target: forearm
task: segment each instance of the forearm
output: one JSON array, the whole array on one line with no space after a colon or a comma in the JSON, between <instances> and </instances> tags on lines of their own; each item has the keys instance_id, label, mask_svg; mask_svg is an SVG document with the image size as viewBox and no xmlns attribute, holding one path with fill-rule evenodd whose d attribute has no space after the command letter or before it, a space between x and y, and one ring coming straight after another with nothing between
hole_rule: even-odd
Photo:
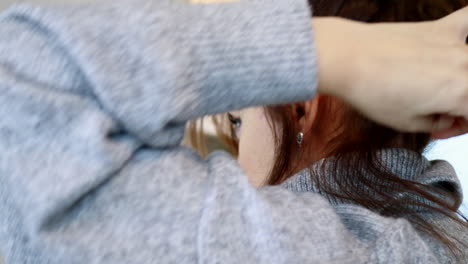
<instances>
[{"instance_id":1,"label":"forearm","mask_svg":"<svg viewBox=\"0 0 468 264\"><path fill-rule=\"evenodd\" d=\"M44 15L37 15L40 23L45 15L47 24L59 37L90 83L92 92L107 110L129 131L142 140L156 147L173 146L178 144L186 121L206 115L257 105L280 104L309 99L314 96L317 81L312 29L310 23L310 13L305 0L288 1L246 1L218 4L189 4L178 1L143 1L145 8L135 8L128 14L128 5L121 1L110 6L49 11ZM82 22L83 18L88 18L86 23Z\"/></svg>"}]
</instances>

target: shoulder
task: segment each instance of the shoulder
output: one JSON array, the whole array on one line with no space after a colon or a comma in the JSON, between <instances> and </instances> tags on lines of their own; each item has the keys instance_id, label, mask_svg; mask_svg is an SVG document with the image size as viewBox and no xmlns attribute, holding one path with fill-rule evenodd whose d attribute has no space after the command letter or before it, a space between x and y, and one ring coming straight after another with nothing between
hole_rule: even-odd
<instances>
[{"instance_id":1,"label":"shoulder","mask_svg":"<svg viewBox=\"0 0 468 264\"><path fill-rule=\"evenodd\" d=\"M339 205L335 207L344 224L357 238L365 243L369 246L379 248L383 250L398 250L402 252L407 252L410 256L411 251L430 252L437 257L438 261L442 263L456 263L455 257L462 259L468 259L468 253L462 245L463 241L468 241L468 230L458 223L445 216L435 214L426 212L420 213L420 217L422 217L430 223L446 233L455 245L460 247L460 250L452 253L445 244L424 232L418 231L406 218L385 217L360 206L359 205ZM400 260L393 263L403 263ZM401 243L406 240L409 243Z\"/></svg>"}]
</instances>

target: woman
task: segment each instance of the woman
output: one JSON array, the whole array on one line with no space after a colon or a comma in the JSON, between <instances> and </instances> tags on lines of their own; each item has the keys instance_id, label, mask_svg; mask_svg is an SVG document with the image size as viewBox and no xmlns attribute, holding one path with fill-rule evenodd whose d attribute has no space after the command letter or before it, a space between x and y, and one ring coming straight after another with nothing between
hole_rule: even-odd
<instances>
[{"instance_id":1,"label":"woman","mask_svg":"<svg viewBox=\"0 0 468 264\"><path fill-rule=\"evenodd\" d=\"M255 107L213 117L219 136L231 149L254 186L280 185L297 192L307 191L320 193L337 206L344 204L357 204L382 215L407 218L422 234L433 238L432 242L446 245L452 255L439 256L447 262L452 262L457 258L462 263L468 260L468 225L464 216L462 221L456 214L463 199L459 181L450 165L441 161L429 163L421 154L430 142L431 135L427 133L403 133L370 121L335 97L320 95L310 101L280 106ZM335 16L367 22L409 22L439 19L468 4L466 0L423 0L402 2L363 0L359 1L331 0L310 0L316 16ZM192 138L191 144L204 156L203 135L203 119L190 123ZM458 225L460 229L447 228ZM443 221L435 220L444 215ZM263 152L269 155L258 155Z\"/></svg>"},{"instance_id":2,"label":"woman","mask_svg":"<svg viewBox=\"0 0 468 264\"><path fill-rule=\"evenodd\" d=\"M434 23L368 25L335 18L314 18L312 35L309 6L303 1L246 1L207 5L194 5L179 1L157 1L141 0L58 8L16 7L3 14L0 19L0 150L0 244L6 263L407 263L436 263L442 261L426 239L405 220L381 216L362 207L350 205L334 208L321 195L310 193L298 194L279 187L253 188L234 159L221 153L204 160L187 148L179 147L186 121L205 115L231 111L251 106L284 104L311 99L318 92L339 97L370 118L399 130L432 132L440 137L466 133L467 97L465 37L468 33L467 9ZM388 38L387 45L377 45L379 38ZM414 80L419 73L426 73L427 78ZM340 38L347 39L348 46L340 45ZM344 55L350 59L340 63Z\"/></svg>"}]
</instances>

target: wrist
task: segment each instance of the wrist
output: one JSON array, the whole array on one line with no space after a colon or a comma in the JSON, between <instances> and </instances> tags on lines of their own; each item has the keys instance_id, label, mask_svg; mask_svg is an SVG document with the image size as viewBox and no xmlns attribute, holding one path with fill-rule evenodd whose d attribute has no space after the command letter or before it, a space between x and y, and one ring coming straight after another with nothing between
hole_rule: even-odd
<instances>
[{"instance_id":1,"label":"wrist","mask_svg":"<svg viewBox=\"0 0 468 264\"><path fill-rule=\"evenodd\" d=\"M356 78L355 73L356 66L353 66L356 61L358 43L355 38L355 31L364 24L362 23L336 17L325 17L321 18L314 18L312 21L314 29L316 50L317 54L318 74L318 93L336 96L341 98L346 96L350 91L353 82Z\"/></svg>"}]
</instances>

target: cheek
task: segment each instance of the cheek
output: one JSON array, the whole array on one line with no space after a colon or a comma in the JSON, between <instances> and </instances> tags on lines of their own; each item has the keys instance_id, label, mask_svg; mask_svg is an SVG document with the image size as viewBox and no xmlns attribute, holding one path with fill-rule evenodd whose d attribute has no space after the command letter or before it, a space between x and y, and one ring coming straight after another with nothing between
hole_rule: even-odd
<instances>
[{"instance_id":1,"label":"cheek","mask_svg":"<svg viewBox=\"0 0 468 264\"><path fill-rule=\"evenodd\" d=\"M242 116L242 130L239 141L239 163L253 184L257 185L265 180L273 164L274 152L274 142L272 133L265 116L264 117L263 108L252 108L246 109Z\"/></svg>"}]
</instances>

